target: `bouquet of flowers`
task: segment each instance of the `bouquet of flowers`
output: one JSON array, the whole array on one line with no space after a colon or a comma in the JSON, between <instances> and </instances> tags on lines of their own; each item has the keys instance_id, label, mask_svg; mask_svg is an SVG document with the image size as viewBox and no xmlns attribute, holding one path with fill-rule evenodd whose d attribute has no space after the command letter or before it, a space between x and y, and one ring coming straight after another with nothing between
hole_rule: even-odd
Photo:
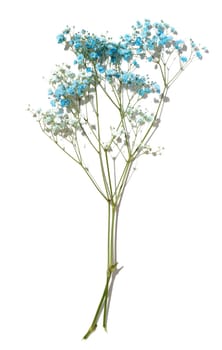
<instances>
[{"instance_id":1,"label":"bouquet of flowers","mask_svg":"<svg viewBox=\"0 0 222 350\"><path fill-rule=\"evenodd\" d=\"M142 22L137 22L132 28L131 32L122 36L116 42L110 36L92 34L85 30L77 31L73 28L66 27L57 37L58 44L63 45L66 51L71 51L74 57L72 65L64 64L57 66L49 81L50 87L48 92L51 108L46 111L29 109L38 122L41 129L55 144L77 164L81 167L107 205L107 261L105 285L95 315L89 328L84 336L85 340L96 328L100 317L102 316L104 329L107 329L107 319L113 285L116 275L119 271L117 259L117 239L118 217L123 196L130 177L134 169L134 162L143 155L156 155L161 154L161 148L153 149L150 144L150 140L160 125L164 104L169 102L168 91L171 86L190 64L195 60L202 60L204 54L208 52L206 48L198 45L191 39L187 42L178 38L177 30L163 21L154 23L147 19ZM146 72L153 72L154 81Z\"/></svg>"}]
</instances>

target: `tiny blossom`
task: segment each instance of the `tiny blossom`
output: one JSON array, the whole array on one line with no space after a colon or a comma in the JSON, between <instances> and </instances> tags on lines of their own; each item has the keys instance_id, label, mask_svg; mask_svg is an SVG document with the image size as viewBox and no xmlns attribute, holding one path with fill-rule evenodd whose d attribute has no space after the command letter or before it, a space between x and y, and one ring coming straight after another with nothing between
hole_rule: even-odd
<instances>
[{"instance_id":1,"label":"tiny blossom","mask_svg":"<svg viewBox=\"0 0 222 350\"><path fill-rule=\"evenodd\" d=\"M120 76L120 72L119 74L116 70L112 69L109 69L105 71L106 75L106 76L108 80L113 77L119 78Z\"/></svg>"},{"instance_id":2,"label":"tiny blossom","mask_svg":"<svg viewBox=\"0 0 222 350\"><path fill-rule=\"evenodd\" d=\"M61 96L65 95L66 91L65 87L63 86L65 85L59 85L55 91L54 93L55 93L56 98L58 98L58 100Z\"/></svg>"},{"instance_id":3,"label":"tiny blossom","mask_svg":"<svg viewBox=\"0 0 222 350\"><path fill-rule=\"evenodd\" d=\"M125 41L130 42L131 38L132 37L128 34L126 34L125 36L124 34L124 39Z\"/></svg>"},{"instance_id":4,"label":"tiny blossom","mask_svg":"<svg viewBox=\"0 0 222 350\"><path fill-rule=\"evenodd\" d=\"M99 73L104 73L105 71L105 67L99 64L97 64L96 67Z\"/></svg>"},{"instance_id":5,"label":"tiny blossom","mask_svg":"<svg viewBox=\"0 0 222 350\"><path fill-rule=\"evenodd\" d=\"M50 103L52 107L55 107L56 105L56 101L55 100L51 100Z\"/></svg>"},{"instance_id":6,"label":"tiny blossom","mask_svg":"<svg viewBox=\"0 0 222 350\"><path fill-rule=\"evenodd\" d=\"M144 125L145 123L145 122L144 118L140 117L137 118L137 123L140 125Z\"/></svg>"},{"instance_id":7,"label":"tiny blossom","mask_svg":"<svg viewBox=\"0 0 222 350\"><path fill-rule=\"evenodd\" d=\"M68 99L62 99L60 102L60 103L62 107L66 107L70 105L70 100Z\"/></svg>"},{"instance_id":8,"label":"tiny blossom","mask_svg":"<svg viewBox=\"0 0 222 350\"><path fill-rule=\"evenodd\" d=\"M45 123L48 124L52 122L53 120L52 116L46 116L45 119Z\"/></svg>"},{"instance_id":9,"label":"tiny blossom","mask_svg":"<svg viewBox=\"0 0 222 350\"><path fill-rule=\"evenodd\" d=\"M187 62L188 61L187 57L183 56L181 56L180 59L182 62Z\"/></svg>"},{"instance_id":10,"label":"tiny blossom","mask_svg":"<svg viewBox=\"0 0 222 350\"><path fill-rule=\"evenodd\" d=\"M132 62L135 67L138 68L140 67L139 63L135 60Z\"/></svg>"},{"instance_id":11,"label":"tiny blossom","mask_svg":"<svg viewBox=\"0 0 222 350\"><path fill-rule=\"evenodd\" d=\"M196 55L199 59L202 59L202 55L199 50L198 52L197 50Z\"/></svg>"},{"instance_id":12,"label":"tiny blossom","mask_svg":"<svg viewBox=\"0 0 222 350\"><path fill-rule=\"evenodd\" d=\"M54 120L55 123L60 124L61 124L62 121L60 117L55 117Z\"/></svg>"},{"instance_id":13,"label":"tiny blossom","mask_svg":"<svg viewBox=\"0 0 222 350\"><path fill-rule=\"evenodd\" d=\"M67 94L70 95L74 95L75 93L75 87L76 87L73 83L73 85L68 86L66 90Z\"/></svg>"},{"instance_id":14,"label":"tiny blossom","mask_svg":"<svg viewBox=\"0 0 222 350\"><path fill-rule=\"evenodd\" d=\"M67 27L63 30L63 34L69 34L71 29L68 27Z\"/></svg>"},{"instance_id":15,"label":"tiny blossom","mask_svg":"<svg viewBox=\"0 0 222 350\"><path fill-rule=\"evenodd\" d=\"M159 93L161 92L160 87L157 83L153 83L152 85L156 92Z\"/></svg>"},{"instance_id":16,"label":"tiny blossom","mask_svg":"<svg viewBox=\"0 0 222 350\"><path fill-rule=\"evenodd\" d=\"M94 60L96 60L98 58L98 54L95 52L91 52L90 54L90 58Z\"/></svg>"},{"instance_id":17,"label":"tiny blossom","mask_svg":"<svg viewBox=\"0 0 222 350\"><path fill-rule=\"evenodd\" d=\"M147 96L147 93L148 95L151 91L151 89L149 88L141 88L143 89L139 89L138 94L143 97Z\"/></svg>"},{"instance_id":18,"label":"tiny blossom","mask_svg":"<svg viewBox=\"0 0 222 350\"><path fill-rule=\"evenodd\" d=\"M60 116L64 114L64 109L62 108L58 108L56 111L56 115L59 115Z\"/></svg>"},{"instance_id":19,"label":"tiny blossom","mask_svg":"<svg viewBox=\"0 0 222 350\"><path fill-rule=\"evenodd\" d=\"M57 38L57 42L59 43L63 43L65 40L65 38L64 34L60 34L55 38Z\"/></svg>"},{"instance_id":20,"label":"tiny blossom","mask_svg":"<svg viewBox=\"0 0 222 350\"><path fill-rule=\"evenodd\" d=\"M175 41L174 45L177 50L180 50L182 47L184 43L184 41L182 40L178 40L176 41Z\"/></svg>"},{"instance_id":21,"label":"tiny blossom","mask_svg":"<svg viewBox=\"0 0 222 350\"><path fill-rule=\"evenodd\" d=\"M79 54L77 57L77 63L81 64L82 62L83 64L84 59L84 55L83 54Z\"/></svg>"}]
</instances>

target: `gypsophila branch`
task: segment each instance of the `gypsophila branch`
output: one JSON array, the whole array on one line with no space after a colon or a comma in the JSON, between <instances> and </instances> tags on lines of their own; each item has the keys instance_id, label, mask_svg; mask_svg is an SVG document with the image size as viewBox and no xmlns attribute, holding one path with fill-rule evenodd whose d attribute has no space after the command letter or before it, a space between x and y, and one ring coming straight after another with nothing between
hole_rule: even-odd
<instances>
[{"instance_id":1,"label":"gypsophila branch","mask_svg":"<svg viewBox=\"0 0 222 350\"><path fill-rule=\"evenodd\" d=\"M137 21L129 33L123 34L117 42L107 35L98 35L89 32L84 29L78 32L74 28L66 27L57 37L58 45L64 45L65 51L70 51L73 56L73 64L65 64L57 65L49 81L50 86L48 93L50 107L47 111L28 109L37 120L43 133L48 137L71 159L80 166L96 189L108 205L107 220L107 261L105 285L91 324L83 339L87 339L96 329L101 316L103 328L107 330L108 313L114 280L118 272L117 265L117 233L119 209L127 186L135 169L134 163L143 155L154 155L161 154L161 147L153 151L150 142L159 126L165 102L169 102L168 91L171 86L194 60L202 60L207 48L196 44L192 39L187 41L179 38L176 29L163 21L153 23L146 18L143 22ZM155 82L147 73L151 73L155 70ZM103 113L105 102L107 107Z\"/></svg>"}]
</instances>

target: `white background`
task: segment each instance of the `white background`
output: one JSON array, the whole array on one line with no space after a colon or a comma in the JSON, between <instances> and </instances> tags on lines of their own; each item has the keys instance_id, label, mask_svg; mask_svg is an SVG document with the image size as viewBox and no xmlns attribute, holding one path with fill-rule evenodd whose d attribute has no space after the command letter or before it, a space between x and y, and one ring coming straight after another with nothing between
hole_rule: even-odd
<instances>
[{"instance_id":1,"label":"white background","mask_svg":"<svg viewBox=\"0 0 222 350\"><path fill-rule=\"evenodd\" d=\"M1 6L1 69L0 92L1 100L0 119L1 199L0 247L0 350L128 349L173 350L222 350L222 269L221 210L222 192L221 149L221 31L219 1L188 1L180 2L171 0L123 2L114 1L27 1L9 1ZM128 187L120 216L118 256L119 265L124 267L116 279L109 317L108 334L101 327L86 341L80 340L90 325L105 281L106 257L106 206L80 169L42 134L36 123L24 110L29 102L36 108L47 103L47 87L42 80L43 75L47 77L55 63L63 62L64 53L62 47L56 44L55 36L67 25L75 25L78 30L84 28L101 34L107 30L114 35L125 34L136 21L145 18L155 21L164 20L177 28L181 37L191 37L209 48L211 54L202 61L194 63L175 84L170 92L171 102L165 108L163 122L155 137L155 143L165 147L165 153L159 158L145 158L138 164L138 168Z\"/></svg>"}]
</instances>

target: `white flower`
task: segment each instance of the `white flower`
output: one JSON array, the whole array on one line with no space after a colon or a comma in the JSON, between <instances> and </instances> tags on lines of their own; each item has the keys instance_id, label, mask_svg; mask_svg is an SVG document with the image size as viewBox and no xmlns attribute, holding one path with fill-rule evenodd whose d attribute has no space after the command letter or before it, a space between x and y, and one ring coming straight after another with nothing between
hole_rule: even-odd
<instances>
[{"instance_id":1,"label":"white flower","mask_svg":"<svg viewBox=\"0 0 222 350\"><path fill-rule=\"evenodd\" d=\"M54 118L54 122L57 124L61 124L61 118L57 116Z\"/></svg>"}]
</instances>

